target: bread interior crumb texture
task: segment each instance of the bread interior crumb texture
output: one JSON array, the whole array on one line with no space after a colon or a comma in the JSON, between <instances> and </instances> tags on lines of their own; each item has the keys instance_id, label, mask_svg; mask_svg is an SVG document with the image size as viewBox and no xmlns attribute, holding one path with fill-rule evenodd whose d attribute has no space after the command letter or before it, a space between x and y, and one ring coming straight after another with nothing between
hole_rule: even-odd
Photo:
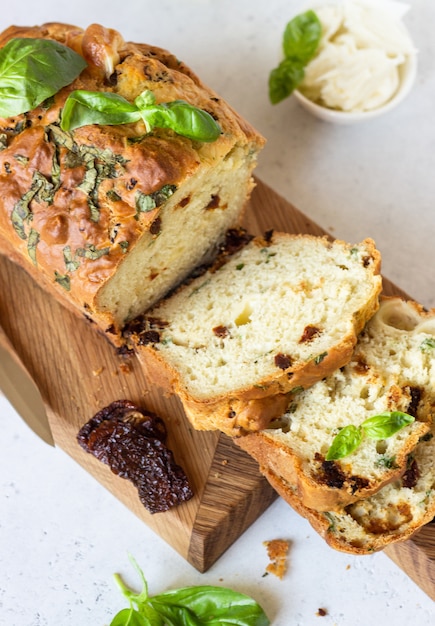
<instances>
[{"instance_id":1,"label":"bread interior crumb texture","mask_svg":"<svg viewBox=\"0 0 435 626\"><path fill-rule=\"evenodd\" d=\"M120 265L117 272L98 293L98 306L104 311L111 312L117 324L121 326L154 304L179 282L196 266L213 254L228 228L235 224L253 184L250 174L253 164L249 146L235 146L226 157L212 167L203 164L193 176L164 203L159 211L160 223L158 236L146 231Z\"/></svg>"},{"instance_id":2,"label":"bread interior crumb texture","mask_svg":"<svg viewBox=\"0 0 435 626\"><path fill-rule=\"evenodd\" d=\"M188 393L198 398L205 398L252 385L253 380L261 384L261 380L277 374L276 355L287 355L294 365L321 357L353 333L355 318L364 308L372 295L376 281L370 268L373 259L364 243L352 246L339 242L329 243L324 238L277 235L272 242L261 246L256 239L234 256L215 273L207 273L148 313L164 322L159 343L155 346L178 372ZM304 331L310 324L319 331L308 341L303 341Z\"/></svg>"}]
</instances>

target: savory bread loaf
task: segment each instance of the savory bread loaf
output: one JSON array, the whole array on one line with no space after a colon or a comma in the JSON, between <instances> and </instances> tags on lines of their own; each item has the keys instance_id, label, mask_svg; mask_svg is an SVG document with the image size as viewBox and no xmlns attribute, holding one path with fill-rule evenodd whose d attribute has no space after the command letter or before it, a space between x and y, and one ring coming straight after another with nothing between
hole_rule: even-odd
<instances>
[{"instance_id":1,"label":"savory bread loaf","mask_svg":"<svg viewBox=\"0 0 435 626\"><path fill-rule=\"evenodd\" d=\"M151 309L135 324L133 338L138 354L153 382L173 391L180 397L187 415L196 429L218 429L230 435L266 428L272 419L282 414L290 400L289 395L313 384L350 360L357 335L378 307L378 298L381 287L380 256L371 239L355 245L320 237L270 232L264 236L253 239L239 251L228 256L225 263L206 272Z\"/></svg>"},{"instance_id":2,"label":"savory bread loaf","mask_svg":"<svg viewBox=\"0 0 435 626\"><path fill-rule=\"evenodd\" d=\"M419 440L428 431L435 416L435 311L425 312L418 304L395 298L382 298L380 308L361 333L350 362L307 390L295 395L287 413L276 421L273 428L238 438L235 442L258 461L263 472L273 474L291 485L304 506L321 511L331 511L373 494L385 485L404 473L409 459ZM394 410L412 415L416 420L387 438L376 440L365 436L355 450L342 458L327 460L327 454L335 435L344 427L352 425L358 428L366 419Z\"/></svg>"},{"instance_id":3,"label":"savory bread loaf","mask_svg":"<svg viewBox=\"0 0 435 626\"><path fill-rule=\"evenodd\" d=\"M362 555L381 550L392 543L406 540L434 518L435 514L435 426L432 422L431 430L421 438L414 452L410 455L407 469L403 476L388 484L375 494L337 510L320 512L305 506L298 495L296 486L275 475L272 471L266 471L266 476L272 486L296 511L307 519L313 527L326 541L334 549L344 552Z\"/></svg>"},{"instance_id":4,"label":"savory bread loaf","mask_svg":"<svg viewBox=\"0 0 435 626\"><path fill-rule=\"evenodd\" d=\"M40 38L58 41L83 56L88 64L77 79L35 109L12 118L0 118L0 248L15 259L46 288L93 320L116 341L118 331L125 323L155 303L209 256L214 254L227 229L240 222L243 208L253 186L252 172L264 139L185 65L169 52L144 44L126 43L118 32L93 24L85 30L64 24L50 23L37 27L11 27L0 35L0 48L13 38ZM131 102L145 90L151 90L158 104L183 100L209 113L220 126L221 132L217 140L206 143L184 137L167 128L157 128L147 133L143 121L120 125L88 125L66 132L60 128L60 115L68 94L76 89L117 94Z\"/></svg>"}]
</instances>

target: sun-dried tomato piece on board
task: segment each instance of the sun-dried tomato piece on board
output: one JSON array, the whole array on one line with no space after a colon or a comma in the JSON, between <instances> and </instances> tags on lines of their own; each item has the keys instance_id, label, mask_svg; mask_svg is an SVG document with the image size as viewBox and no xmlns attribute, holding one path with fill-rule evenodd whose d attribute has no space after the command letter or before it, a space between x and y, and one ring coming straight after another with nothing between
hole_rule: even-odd
<instances>
[{"instance_id":1,"label":"sun-dried tomato piece on board","mask_svg":"<svg viewBox=\"0 0 435 626\"><path fill-rule=\"evenodd\" d=\"M165 445L167 433L163 420L154 414L139 407L127 400L117 400L101 410L80 429L77 439L82 448L110 467L112 472L132 482L138 490L139 499L150 513L164 512L177 505L190 499L193 494L183 469L175 462L173 454Z\"/></svg>"}]
</instances>

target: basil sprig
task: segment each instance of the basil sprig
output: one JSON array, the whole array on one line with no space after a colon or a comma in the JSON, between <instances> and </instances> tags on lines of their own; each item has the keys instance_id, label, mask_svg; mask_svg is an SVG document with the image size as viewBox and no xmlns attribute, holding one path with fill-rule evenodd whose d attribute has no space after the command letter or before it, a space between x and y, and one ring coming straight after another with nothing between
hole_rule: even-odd
<instances>
[{"instance_id":1,"label":"basil sprig","mask_svg":"<svg viewBox=\"0 0 435 626\"><path fill-rule=\"evenodd\" d=\"M131 103L120 95L109 92L96 92L80 90L76 90L69 95L64 106L61 119L61 128L66 131L90 124L113 125L133 123L142 120L148 133L154 128L168 128L185 137L203 142L214 142L219 136L222 130L210 114L182 100L177 100L166 103L156 104L155 95L149 89L143 92Z\"/></svg>"},{"instance_id":2,"label":"basil sprig","mask_svg":"<svg viewBox=\"0 0 435 626\"><path fill-rule=\"evenodd\" d=\"M112 620L109 626L199 626L203 625L214 626L269 626L270 622L261 607L250 597L223 587L207 586L192 586L169 591L152 597L148 595L148 586L144 574L135 561L131 559L132 563L140 575L143 587L141 593L135 593L124 584L119 575L114 576L123 594L129 601L130 607L119 611Z\"/></svg>"},{"instance_id":3,"label":"basil sprig","mask_svg":"<svg viewBox=\"0 0 435 626\"><path fill-rule=\"evenodd\" d=\"M414 422L414 417L403 412L396 411L385 412L367 419L359 426L351 425L346 426L340 430L333 440L325 458L327 461L336 460L346 457L356 450L361 443L364 435L374 440L382 440L390 437L406 426Z\"/></svg>"},{"instance_id":4,"label":"basil sprig","mask_svg":"<svg viewBox=\"0 0 435 626\"><path fill-rule=\"evenodd\" d=\"M303 80L305 73L304 68L315 55L319 45L322 33L322 27L319 19L314 11L309 10L292 19L286 26L283 37L283 46L284 58L277 68L273 69L269 76L269 97L272 104L276 104L288 97Z\"/></svg>"},{"instance_id":5,"label":"basil sprig","mask_svg":"<svg viewBox=\"0 0 435 626\"><path fill-rule=\"evenodd\" d=\"M16 38L9 41L0 51L0 117L11 117L32 110L48 98L54 95L63 87L71 83L81 72L86 66L85 60L70 48L52 40L44 39Z\"/></svg>"}]
</instances>

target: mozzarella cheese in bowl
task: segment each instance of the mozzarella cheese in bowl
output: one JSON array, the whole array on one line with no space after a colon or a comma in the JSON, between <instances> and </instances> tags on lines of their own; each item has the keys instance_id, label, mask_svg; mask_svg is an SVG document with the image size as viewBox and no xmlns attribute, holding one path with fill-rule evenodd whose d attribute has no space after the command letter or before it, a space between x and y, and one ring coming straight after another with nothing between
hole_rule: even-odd
<instances>
[{"instance_id":1,"label":"mozzarella cheese in bowl","mask_svg":"<svg viewBox=\"0 0 435 626\"><path fill-rule=\"evenodd\" d=\"M362 0L354 0L318 7L315 11L322 25L322 36L317 54L305 69L305 77L298 89L306 98L329 108L350 112L373 110L387 103L396 93L400 84L401 68L409 56L416 52L412 42L401 20L408 7L402 3L385 1L376 3Z\"/></svg>"}]
</instances>

